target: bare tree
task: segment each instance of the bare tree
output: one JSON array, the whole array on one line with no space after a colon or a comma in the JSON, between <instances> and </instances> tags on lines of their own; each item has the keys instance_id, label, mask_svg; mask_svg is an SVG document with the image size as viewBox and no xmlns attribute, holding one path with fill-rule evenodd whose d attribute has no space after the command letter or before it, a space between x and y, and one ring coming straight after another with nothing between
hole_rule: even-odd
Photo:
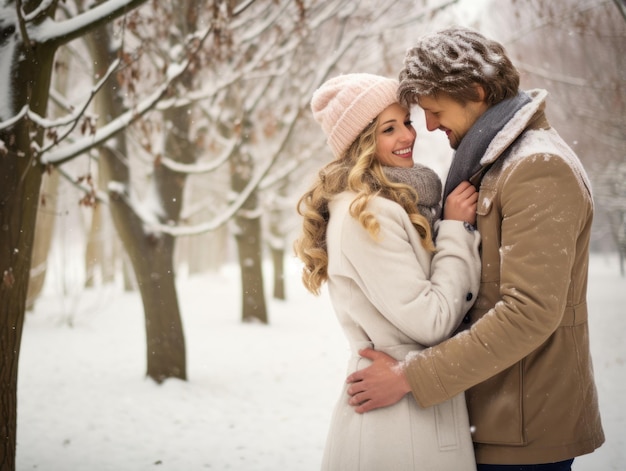
<instances>
[{"instance_id":1,"label":"bare tree","mask_svg":"<svg viewBox=\"0 0 626 471\"><path fill-rule=\"evenodd\" d=\"M0 338L5 354L0 365L3 445L0 457L0 469L15 469L15 449L17 369L42 174L55 166L85 192L83 200L91 205L103 200L111 205L114 224L129 236L126 245L134 265L147 313L159 313L153 318L147 315L148 355L158 351L161 356L148 373L158 381L170 376L184 377L184 340L178 314L173 317L159 315L165 309L178 310L172 259L173 237L209 232L231 220L237 221L241 265L255 270L241 288L251 309L241 315L267 322L262 294L260 200L259 191L263 179L277 179L271 170L283 153L287 143L308 104L311 93L330 73L340 73L339 59L361 55L353 49L361 41L390 27L404 28L426 12L415 12L415 2L398 0L388 3L386 21L371 2L348 0L325 2L286 1L264 2L225 0L211 3L201 30L190 32L183 25L176 48L166 41L167 53L153 56L158 84L150 87L124 80L124 73L132 73L139 59L125 48L94 49L103 65L88 96L63 117L48 119L47 108L55 53L60 46L91 33L100 34L101 46L111 45L105 26L139 6L146 0L106 0L81 13L70 4L44 0L5 0L0 7L0 61L10 65L0 72L7 93L0 97L0 200ZM206 113L212 126L223 123L222 148L216 160L223 158L233 172L231 182L232 196L211 220L193 227L178 227L186 175L198 171L198 163L185 161L180 155L194 156L188 145L190 126L185 101L197 102L206 99ZM156 210L146 211L146 200L134 193L130 181L130 155L127 128L160 104L162 113L154 122L183 132L182 140L169 135L154 159L148 187L162 204ZM189 67L196 67L203 42L210 34L215 42L208 49L229 51L228 60L212 62L210 80L191 92L184 85ZM73 178L59 166L98 147L99 173L109 184L100 189L92 178ZM281 97L280 113L283 124L272 139L262 139L252 120L271 108L274 98ZM320 51L308 68L310 75L294 73L294 58L315 46L313 39L331 48ZM102 100L115 75L121 81L117 84L144 88L123 97L110 92L107 103ZM285 88L284 73L292 73L302 83ZM332 25L330 39L312 33L324 25ZM94 103L105 117L100 124L88 111ZM254 4L249 17L230 20ZM120 24L124 31L135 33L133 21ZM59 8L63 8L68 19L54 21ZM376 73L380 64L368 64L362 68ZM148 296L162 290L162 299ZM287 89L295 94L290 99L283 94ZM163 298L172 304L159 306ZM215 110L210 105L229 105ZM186 2L180 11L189 12ZM272 148L261 148L271 142Z\"/></svg>"},{"instance_id":2,"label":"bare tree","mask_svg":"<svg viewBox=\"0 0 626 471\"><path fill-rule=\"evenodd\" d=\"M3 46L0 50L2 63L11 65L3 70L6 95L1 97L0 126L1 151L0 168L0 243L2 281L0 285L0 310L2 317L0 336L5 354L0 364L3 444L0 450L0 469L15 469L16 391L19 351L24 315L36 217L42 175L45 169L68 161L111 138L152 108L170 90L173 83L184 73L190 62L189 56L183 56L180 62L166 66L165 80L145 99L100 129L96 129L91 119L84 114L86 105L75 110L67 117L52 123L45 119L54 56L58 47L112 21L141 4L143 0L103 1L91 9L63 21L53 21L58 2L4 2L0 10ZM89 135L62 146L58 145L77 127L81 128ZM91 99L117 66L119 61L106 71L103 79L94 87ZM102 197L94 188L85 187L88 197L95 199ZM123 191L115 191L119 186L108 190L128 203ZM192 43L198 48L203 38L198 35ZM158 273L168 273L167 267L158 267Z\"/></svg>"},{"instance_id":3,"label":"bare tree","mask_svg":"<svg viewBox=\"0 0 626 471\"><path fill-rule=\"evenodd\" d=\"M134 211L144 224L148 224L152 233L185 236L212 231L229 222L235 236L241 272L242 291L242 320L268 321L262 270L263 250L262 215L266 209L259 185L267 187L266 180L277 181L276 174L284 178L297 169L302 156L292 159L286 169L276 167L296 124L304 115L312 92L332 71L339 72L338 62L352 51L352 61L358 60L357 44L366 44L373 34L406 24L433 11L426 9L406 15L410 1L392 1L395 12L380 20L372 5L354 0L336 0L306 7L304 2L254 3L244 15L233 16L235 3L209 10L211 16L206 21L217 26L212 37L211 57L195 61L194 75L199 82L158 107L163 113L172 108L186 109L187 116L194 116L194 129L205 129L215 157L209 163L178 158L181 149L165 151L153 144L156 135L164 130L180 128L179 124L166 125L153 114L141 123L148 132L136 140L143 142L141 147L160 168L169 169L182 183L190 173L196 175L213 173L227 165L230 178L230 199L210 200L215 215L213 219L190 226L177 225L180 214L162 221L154 215L146 220L146 211ZM134 30L144 49L154 48L155 64L165 63L168 53L150 45L150 36L160 38L159 34L142 34ZM271 114L277 121L276 132L269 134L260 125ZM161 185L154 193L163 201L182 201L182 195L160 195L161 190L171 191ZM329 48L318 51L319 63L311 60L311 54L323 44ZM177 135L187 135L188 141L197 142L196 136L178 130ZM379 44L369 43L383 57ZM203 112L192 111L191 103ZM216 185L215 176L206 176ZM159 21L168 25L167 16ZM184 119L185 114L180 114L176 122ZM375 67L385 66L382 59ZM194 150L186 149L187 158ZM332 54L319 53L332 49Z\"/></svg>"},{"instance_id":4,"label":"bare tree","mask_svg":"<svg viewBox=\"0 0 626 471\"><path fill-rule=\"evenodd\" d=\"M99 149L99 174L102 187L109 188L109 206L117 232L131 261L143 303L146 329L146 352L147 376L159 383L170 377L186 379L186 361L184 335L177 296L173 263L174 239L171 235L152 231L146 227L131 205L127 204L128 198L133 192L129 162L131 158L126 133L119 133L117 138L103 144ZM151 184L150 197L159 198L151 216L165 224L178 220L184 184L176 184L177 175L155 164ZM108 79L95 99L96 112L102 117L102 124L109 124L116 118L129 110L124 98L128 83L118 76ZM102 76L115 62L123 51L115 47L115 41L111 36L111 25L102 25L87 38L94 64L101 68L94 76ZM167 111L166 120L181 118L181 110L174 108ZM134 64L129 61L126 71L133 72ZM171 140L167 140L166 149L176 144ZM185 120L172 126L185 126ZM182 118L186 117L183 109Z\"/></svg>"},{"instance_id":5,"label":"bare tree","mask_svg":"<svg viewBox=\"0 0 626 471\"><path fill-rule=\"evenodd\" d=\"M357 63L363 63L362 47L371 53L361 68L372 72L387 73L385 56L391 56L393 49L385 50L378 36L391 29L399 30L431 15L453 3L440 4L433 8L415 9L412 3L400 1L390 2L385 16L381 18L377 9L367 2L337 0L333 2L315 3L305 10L296 3L277 16L275 9L268 9L264 15L257 13L254 18L281 19L275 28L251 43L244 42L236 33L232 36L238 56L230 56L230 64L259 62L252 77L243 74L230 88L221 122L224 133L229 131L228 123L236 123L235 130L230 129L230 138L236 135L240 140L235 158L230 162L233 173L233 191L238 194L251 183L255 168L260 162L271 163L267 173L260 182L259 192L252 190L248 199L236 216L236 231L242 276L242 318L268 322L263 291L261 230L260 215L272 214L273 219L266 224L265 239L273 241L270 245L274 270L274 292L279 298L285 294L280 284L288 223L281 223L277 217L285 217L284 198L276 198L274 194L291 188L290 180L302 174L302 170L312 168L310 154L323 140L318 132L294 133L302 120L310 120L309 101L313 92L331 74L354 69ZM398 68L403 52L404 42L397 42ZM285 18L291 18L290 29L286 26ZM308 130L307 126L299 126L300 130ZM247 27L246 31L260 29Z\"/></svg>"}]
</instances>

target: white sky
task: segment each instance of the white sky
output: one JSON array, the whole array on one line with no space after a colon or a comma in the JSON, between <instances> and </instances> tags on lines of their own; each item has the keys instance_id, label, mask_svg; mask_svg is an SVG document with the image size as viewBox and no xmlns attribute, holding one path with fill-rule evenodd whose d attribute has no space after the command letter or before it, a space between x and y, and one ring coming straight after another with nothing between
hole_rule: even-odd
<instances>
[{"instance_id":1,"label":"white sky","mask_svg":"<svg viewBox=\"0 0 626 471\"><path fill-rule=\"evenodd\" d=\"M459 23L468 26L472 26L473 22L480 17L484 8L491 0L459 0L456 8L458 12L459 19Z\"/></svg>"}]
</instances>

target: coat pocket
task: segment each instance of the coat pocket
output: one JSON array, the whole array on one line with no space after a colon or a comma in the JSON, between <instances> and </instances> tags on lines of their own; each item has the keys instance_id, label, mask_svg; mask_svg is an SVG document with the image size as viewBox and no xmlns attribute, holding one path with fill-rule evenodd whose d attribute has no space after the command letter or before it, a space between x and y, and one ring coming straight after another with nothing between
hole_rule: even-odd
<instances>
[{"instance_id":1,"label":"coat pocket","mask_svg":"<svg viewBox=\"0 0 626 471\"><path fill-rule=\"evenodd\" d=\"M483 217L489 214L493 206L493 201L496 194L496 190L492 188L487 188L481 187L479 193L479 198L477 204L477 215Z\"/></svg>"},{"instance_id":2,"label":"coat pocket","mask_svg":"<svg viewBox=\"0 0 626 471\"><path fill-rule=\"evenodd\" d=\"M455 409L455 401L452 399L440 404L433 406L439 449L443 451L455 449L458 447L457 427L458 423L457 416Z\"/></svg>"},{"instance_id":3,"label":"coat pocket","mask_svg":"<svg viewBox=\"0 0 626 471\"><path fill-rule=\"evenodd\" d=\"M473 439L475 443L515 446L521 446L526 444L526 439L524 431L524 406L522 398L522 365L518 363L511 367L475 386L466 392L470 414L470 422L474 430Z\"/></svg>"}]
</instances>

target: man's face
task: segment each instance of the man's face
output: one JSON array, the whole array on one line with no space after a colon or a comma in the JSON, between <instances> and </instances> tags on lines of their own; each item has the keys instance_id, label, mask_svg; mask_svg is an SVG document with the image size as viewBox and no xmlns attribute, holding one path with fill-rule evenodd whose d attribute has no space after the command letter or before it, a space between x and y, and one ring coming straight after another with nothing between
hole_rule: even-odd
<instances>
[{"instance_id":1,"label":"man's face","mask_svg":"<svg viewBox=\"0 0 626 471\"><path fill-rule=\"evenodd\" d=\"M453 99L446 95L442 94L437 96L422 96L418 98L418 105L424 110L427 130L432 131L438 129L444 131L448 138L450 145L453 149L457 149L462 139L477 120L488 108L487 104L483 101L476 102L472 101L463 104Z\"/></svg>"}]
</instances>

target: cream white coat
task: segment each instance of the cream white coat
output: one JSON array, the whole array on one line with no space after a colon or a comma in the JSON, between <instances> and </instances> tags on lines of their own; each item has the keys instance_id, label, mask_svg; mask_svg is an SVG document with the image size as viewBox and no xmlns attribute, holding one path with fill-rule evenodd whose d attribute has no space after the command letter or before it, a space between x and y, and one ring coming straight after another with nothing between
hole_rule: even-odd
<instances>
[{"instance_id":1,"label":"cream white coat","mask_svg":"<svg viewBox=\"0 0 626 471\"><path fill-rule=\"evenodd\" d=\"M366 367L369 361L359 357L358 349L372 347L401 360L409 353L438 343L449 337L457 328L476 297L479 285L480 261L478 249L480 238L478 232L467 230L460 221L441 221L437 223L437 251L433 256L422 247L419 236L405 212L398 204L380 197L373 199L368 206L380 222L380 233L375 241L349 212L349 207L355 195L347 191L334 198L330 205L330 219L327 231L329 293L339 321L349 342L351 353L347 373ZM342 471L476 470L467 412L463 393L432 408L422 409L409 394L395 405L363 414L356 414L349 403L345 385L333 414L322 466L323 470Z\"/></svg>"}]
</instances>

